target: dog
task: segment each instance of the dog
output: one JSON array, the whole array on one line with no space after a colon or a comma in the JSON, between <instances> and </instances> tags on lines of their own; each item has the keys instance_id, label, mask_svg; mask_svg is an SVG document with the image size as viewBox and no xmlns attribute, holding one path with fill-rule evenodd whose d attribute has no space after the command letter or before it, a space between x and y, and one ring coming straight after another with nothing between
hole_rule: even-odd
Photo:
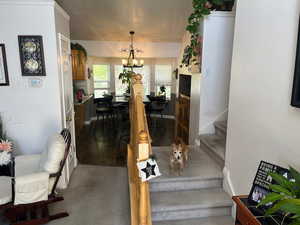
<instances>
[{"instance_id":1,"label":"dog","mask_svg":"<svg viewBox=\"0 0 300 225\"><path fill-rule=\"evenodd\" d=\"M178 171L178 175L181 175L182 172L185 166L186 168L189 157L189 148L183 143L178 143L180 144L173 143L172 146L172 150L170 156L170 172L175 172L175 169L179 170Z\"/></svg>"}]
</instances>

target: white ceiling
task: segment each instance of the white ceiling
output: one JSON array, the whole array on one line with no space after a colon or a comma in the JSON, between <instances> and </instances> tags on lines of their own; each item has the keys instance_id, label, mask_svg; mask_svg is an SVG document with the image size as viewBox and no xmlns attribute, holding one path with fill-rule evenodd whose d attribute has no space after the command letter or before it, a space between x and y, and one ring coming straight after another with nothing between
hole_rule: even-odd
<instances>
[{"instance_id":1,"label":"white ceiling","mask_svg":"<svg viewBox=\"0 0 300 225\"><path fill-rule=\"evenodd\" d=\"M190 14L192 6L192 0L56 0L68 13L71 18L71 38L74 40L86 40L109 41L129 41L129 31L132 30L136 31L135 41L150 42L180 42L183 36L189 13Z\"/></svg>"}]
</instances>

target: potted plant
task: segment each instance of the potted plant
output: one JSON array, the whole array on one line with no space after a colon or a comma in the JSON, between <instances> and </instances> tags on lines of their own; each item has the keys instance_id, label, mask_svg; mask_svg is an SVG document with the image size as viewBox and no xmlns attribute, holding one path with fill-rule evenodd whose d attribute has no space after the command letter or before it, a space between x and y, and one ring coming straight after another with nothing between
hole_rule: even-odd
<instances>
[{"instance_id":1,"label":"potted plant","mask_svg":"<svg viewBox=\"0 0 300 225\"><path fill-rule=\"evenodd\" d=\"M264 206L270 207L266 211L265 217L266 216L272 217L275 214L281 213L282 217L280 225L286 224L293 225L300 225L300 173L292 167L289 168L290 176L293 178L289 179L282 175L275 173L270 173L270 176L275 180L277 184L271 184L270 186L271 192L259 203L257 207Z\"/></svg>"},{"instance_id":2,"label":"potted plant","mask_svg":"<svg viewBox=\"0 0 300 225\"><path fill-rule=\"evenodd\" d=\"M202 41L199 35L198 30L201 22L203 18L211 13L211 11L231 11L233 7L235 0L193 0L193 10L192 14L188 17L188 23L186 29L190 34L190 44L186 46L181 63L181 67L183 66L198 65L199 63L197 58L200 56L201 50Z\"/></svg>"},{"instance_id":3,"label":"potted plant","mask_svg":"<svg viewBox=\"0 0 300 225\"><path fill-rule=\"evenodd\" d=\"M10 172L9 165L12 159L12 143L9 141L7 139L5 132L4 133L3 123L0 117L0 176L2 175L6 176L10 175Z\"/></svg>"},{"instance_id":4,"label":"potted plant","mask_svg":"<svg viewBox=\"0 0 300 225\"><path fill-rule=\"evenodd\" d=\"M166 88L163 84L161 87L160 85L160 90L158 94L160 96L166 96Z\"/></svg>"},{"instance_id":5,"label":"potted plant","mask_svg":"<svg viewBox=\"0 0 300 225\"><path fill-rule=\"evenodd\" d=\"M132 77L135 73L132 71L125 69L124 69L122 73L119 74L119 80L121 80L122 84L127 84L126 94L125 92L125 94L129 95L130 93L131 79Z\"/></svg>"}]
</instances>

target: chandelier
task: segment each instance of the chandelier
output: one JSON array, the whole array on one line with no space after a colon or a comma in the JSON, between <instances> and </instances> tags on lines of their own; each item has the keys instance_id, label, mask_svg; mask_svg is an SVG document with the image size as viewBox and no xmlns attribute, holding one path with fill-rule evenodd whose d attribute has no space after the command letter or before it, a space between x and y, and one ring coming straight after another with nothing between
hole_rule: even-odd
<instances>
[{"instance_id":1,"label":"chandelier","mask_svg":"<svg viewBox=\"0 0 300 225\"><path fill-rule=\"evenodd\" d=\"M133 44L133 36L135 32L134 31L130 31L131 43L128 51L126 49L121 50L122 52L129 52L129 55L127 59L122 59L122 63L124 68L132 68L130 69L136 68L143 67L144 63L144 60L139 60L135 58L135 54L143 51L136 49L134 49Z\"/></svg>"}]
</instances>

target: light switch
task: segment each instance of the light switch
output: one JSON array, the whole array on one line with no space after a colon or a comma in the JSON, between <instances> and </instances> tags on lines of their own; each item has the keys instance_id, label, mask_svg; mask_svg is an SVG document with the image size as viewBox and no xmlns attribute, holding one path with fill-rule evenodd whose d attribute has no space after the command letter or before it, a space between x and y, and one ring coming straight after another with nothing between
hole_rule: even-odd
<instances>
[{"instance_id":1,"label":"light switch","mask_svg":"<svg viewBox=\"0 0 300 225\"><path fill-rule=\"evenodd\" d=\"M41 88L43 85L43 79L39 78L29 78L29 87L36 88Z\"/></svg>"}]
</instances>

